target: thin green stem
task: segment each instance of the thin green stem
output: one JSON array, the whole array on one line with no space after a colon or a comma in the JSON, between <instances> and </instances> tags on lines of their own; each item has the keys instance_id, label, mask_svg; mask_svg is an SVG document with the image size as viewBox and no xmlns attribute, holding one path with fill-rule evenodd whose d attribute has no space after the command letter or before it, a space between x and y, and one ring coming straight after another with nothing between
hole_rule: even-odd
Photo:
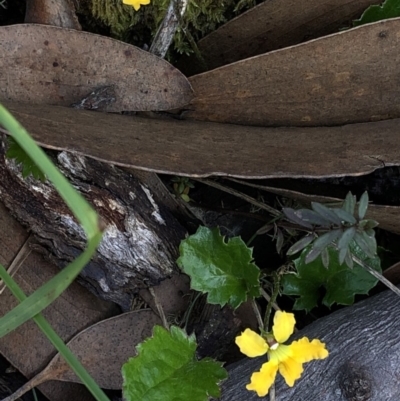
<instances>
[{"instance_id":1,"label":"thin green stem","mask_svg":"<svg viewBox=\"0 0 400 401\"><path fill-rule=\"evenodd\" d=\"M267 305L267 306L264 318L264 330L269 333L269 322L273 304L275 304L277 297L279 293L280 281L280 275L275 272L273 274L273 291L270 299Z\"/></svg>"}]
</instances>

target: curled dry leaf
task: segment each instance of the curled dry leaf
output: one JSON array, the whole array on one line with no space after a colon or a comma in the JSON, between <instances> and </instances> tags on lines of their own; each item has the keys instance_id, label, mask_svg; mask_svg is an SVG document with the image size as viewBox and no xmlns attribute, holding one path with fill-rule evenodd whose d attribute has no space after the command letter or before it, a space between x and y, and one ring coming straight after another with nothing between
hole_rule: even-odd
<instances>
[{"instance_id":1,"label":"curled dry leaf","mask_svg":"<svg viewBox=\"0 0 400 401\"><path fill-rule=\"evenodd\" d=\"M50 26L30 24L6 26L0 28L0 81L2 85L0 91L0 101L8 100L27 102L31 104L51 104L67 106L79 100L95 89L104 86L115 86L116 100L103 111L115 112L127 110L167 110L185 106L192 99L192 89L186 77L166 61L138 48L113 39L85 32Z\"/></svg>"},{"instance_id":2,"label":"curled dry leaf","mask_svg":"<svg viewBox=\"0 0 400 401\"><path fill-rule=\"evenodd\" d=\"M161 322L158 316L149 310L140 310L123 314L98 323L82 331L67 344L70 349L80 361L100 387L110 389L122 389L122 382L121 368L130 356L136 355L135 346L151 335L153 327ZM80 382L63 358L58 353L43 371L38 374L16 392L2 401L12 401L16 400L32 388L48 380L54 380Z\"/></svg>"}]
</instances>

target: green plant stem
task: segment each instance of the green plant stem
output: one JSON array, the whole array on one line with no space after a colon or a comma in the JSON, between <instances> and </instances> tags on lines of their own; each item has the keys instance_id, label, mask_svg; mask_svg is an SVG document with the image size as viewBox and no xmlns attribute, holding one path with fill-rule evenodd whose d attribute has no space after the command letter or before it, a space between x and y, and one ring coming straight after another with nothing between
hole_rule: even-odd
<instances>
[{"instance_id":1,"label":"green plant stem","mask_svg":"<svg viewBox=\"0 0 400 401\"><path fill-rule=\"evenodd\" d=\"M64 358L76 375L80 378L83 383L85 383L88 389L96 399L98 401L110 401L109 399L86 370L75 356L65 344L40 312L32 318L38 326L57 350ZM5 283L15 297L22 303L27 298L23 291L7 272L5 268L0 264L0 273Z\"/></svg>"},{"instance_id":2,"label":"green plant stem","mask_svg":"<svg viewBox=\"0 0 400 401\"><path fill-rule=\"evenodd\" d=\"M269 333L269 321L273 305L275 302L279 293L280 281L280 275L275 272L274 271L273 278L274 283L273 287L273 291L270 299L267 305L267 306L264 318L264 330Z\"/></svg>"}]
</instances>

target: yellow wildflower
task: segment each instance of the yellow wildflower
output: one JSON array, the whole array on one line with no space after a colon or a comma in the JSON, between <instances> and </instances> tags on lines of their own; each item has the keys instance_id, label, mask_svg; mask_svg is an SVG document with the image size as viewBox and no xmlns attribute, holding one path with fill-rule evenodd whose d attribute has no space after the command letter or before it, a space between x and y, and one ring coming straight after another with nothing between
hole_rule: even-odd
<instances>
[{"instance_id":1,"label":"yellow wildflower","mask_svg":"<svg viewBox=\"0 0 400 401\"><path fill-rule=\"evenodd\" d=\"M139 10L141 5L148 5L150 2L150 0L123 0L123 4L130 5L137 11Z\"/></svg>"},{"instance_id":2,"label":"yellow wildflower","mask_svg":"<svg viewBox=\"0 0 400 401\"><path fill-rule=\"evenodd\" d=\"M281 344L288 339L294 331L295 319L293 314L280 311L277 311L274 317L274 321L272 332L265 335L265 340L262 336L247 328L240 336L236 337L236 343L239 347L241 352L250 357L256 357L268 353L269 361L263 364L260 371L253 373L251 377L251 381L246 388L257 392L258 396L262 397L266 395L274 381L278 370L284 378L288 386L292 387L297 379L299 379L303 371L303 363L316 359L325 359L329 354L325 347L325 344L316 339L310 341L306 336L288 345Z\"/></svg>"}]
</instances>

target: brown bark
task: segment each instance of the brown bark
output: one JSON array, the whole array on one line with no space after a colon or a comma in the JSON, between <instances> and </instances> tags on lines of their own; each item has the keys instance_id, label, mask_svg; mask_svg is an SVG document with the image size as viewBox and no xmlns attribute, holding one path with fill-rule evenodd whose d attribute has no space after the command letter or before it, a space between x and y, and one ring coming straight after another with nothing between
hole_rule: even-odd
<instances>
[{"instance_id":1,"label":"brown bark","mask_svg":"<svg viewBox=\"0 0 400 401\"><path fill-rule=\"evenodd\" d=\"M276 401L295 401L299 400L316 401L396 401L400 399L400 388L398 378L400 374L400 345L398 334L400 330L400 320L398 316L400 305L400 298L388 290L350 307L344 308L308 326L293 337L300 338L306 336L310 339L317 338L326 343L330 356L324 360L313 361L305 365L304 373L292 388L288 387L280 376L276 382ZM260 398L255 393L247 391L245 387L249 381L251 374L259 369L265 358L245 359L229 367L229 378L223 385L221 401L237 401L268 400L270 397Z\"/></svg>"},{"instance_id":2,"label":"brown bark","mask_svg":"<svg viewBox=\"0 0 400 401\"><path fill-rule=\"evenodd\" d=\"M157 283L178 270L175 264L179 244L186 232L162 204L157 204L150 190L131 174L107 164L69 153L63 152L57 155L57 164L71 182L97 210L107 227L102 243L92 260L81 273L81 281L94 293L104 299L118 303L125 310L129 309L133 296L141 289ZM39 250L44 252L56 265L63 267L78 256L82 252L86 241L82 230L67 207L49 183L41 183L31 178L23 179L14 162L4 159L4 142L0 154L0 198L18 219L32 230L40 246Z\"/></svg>"}]
</instances>

